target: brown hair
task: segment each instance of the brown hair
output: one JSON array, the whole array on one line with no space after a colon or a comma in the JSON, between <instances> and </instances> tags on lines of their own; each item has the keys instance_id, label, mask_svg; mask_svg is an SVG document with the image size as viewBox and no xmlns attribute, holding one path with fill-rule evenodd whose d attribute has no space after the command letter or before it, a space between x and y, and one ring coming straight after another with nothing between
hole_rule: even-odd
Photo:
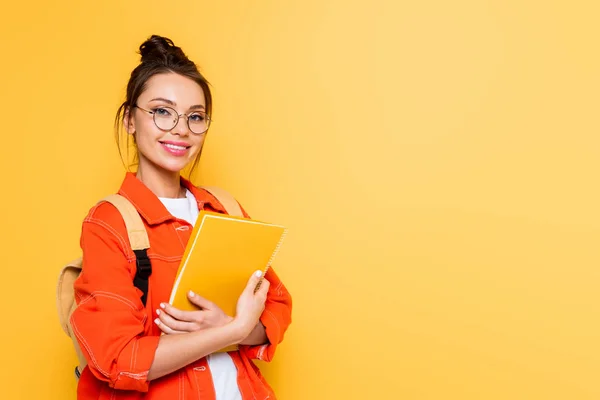
<instances>
[{"instance_id":1,"label":"brown hair","mask_svg":"<svg viewBox=\"0 0 600 400\"><path fill-rule=\"evenodd\" d=\"M142 61L132 72L126 90L126 98L119 108L115 118L115 134L120 156L126 168L129 169L125 162L129 160L129 141L130 135L125 132L125 138L122 138L123 124L126 115L136 103L139 97L146 88L147 81L156 74L167 73L175 73L189 78L194 81L202 88L205 98L205 111L211 117L212 109L212 97L208 82L199 71L195 63L189 59L180 47L175 46L171 39L157 35L153 35L142 43L138 50ZM198 164L201 152L200 151L193 163L190 172L190 177ZM122 145L125 141L127 158L123 159ZM134 157L134 165L137 158L137 151Z\"/></svg>"}]
</instances>

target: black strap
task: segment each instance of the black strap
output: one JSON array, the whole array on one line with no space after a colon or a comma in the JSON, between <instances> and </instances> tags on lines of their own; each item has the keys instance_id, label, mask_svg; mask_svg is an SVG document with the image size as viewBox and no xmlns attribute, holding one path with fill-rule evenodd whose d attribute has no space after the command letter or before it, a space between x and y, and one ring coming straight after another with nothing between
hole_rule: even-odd
<instances>
[{"instance_id":1,"label":"black strap","mask_svg":"<svg viewBox=\"0 0 600 400\"><path fill-rule=\"evenodd\" d=\"M152 268L150 260L147 254L147 249L140 250L134 250L136 257L136 274L134 278L134 286L141 290L143 293L141 299L145 307L147 298L148 290L148 281L150 276L152 272ZM81 373L77 365L74 372L77 380L79 380Z\"/></svg>"},{"instance_id":2,"label":"black strap","mask_svg":"<svg viewBox=\"0 0 600 400\"><path fill-rule=\"evenodd\" d=\"M134 278L134 286L141 290L143 294L142 293L141 300L145 307L147 298L148 290L148 280L152 272L152 268L150 260L147 254L147 249L143 249L139 250L134 250L136 257L136 263L137 267L136 274Z\"/></svg>"}]
</instances>

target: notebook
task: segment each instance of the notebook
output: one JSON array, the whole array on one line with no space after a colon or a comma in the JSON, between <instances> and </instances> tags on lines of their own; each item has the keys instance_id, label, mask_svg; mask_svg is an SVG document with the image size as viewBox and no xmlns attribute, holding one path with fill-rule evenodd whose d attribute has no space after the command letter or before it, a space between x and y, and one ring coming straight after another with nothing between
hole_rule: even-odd
<instances>
[{"instance_id":1,"label":"notebook","mask_svg":"<svg viewBox=\"0 0 600 400\"><path fill-rule=\"evenodd\" d=\"M200 211L197 221L193 229L181 262L169 301L174 307L183 310L197 310L196 306L189 301L187 294L190 289L217 305L228 315L235 316L237 301L253 272L260 270L265 274L272 263L288 230L283 226L254 220L246 218L205 211ZM231 346L219 351L229 351L236 350L238 346Z\"/></svg>"}]
</instances>

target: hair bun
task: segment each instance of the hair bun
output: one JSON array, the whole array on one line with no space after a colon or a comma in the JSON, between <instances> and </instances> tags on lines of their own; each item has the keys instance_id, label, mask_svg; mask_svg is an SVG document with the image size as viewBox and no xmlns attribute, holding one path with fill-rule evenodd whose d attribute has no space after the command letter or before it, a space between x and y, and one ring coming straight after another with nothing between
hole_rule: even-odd
<instances>
[{"instance_id":1,"label":"hair bun","mask_svg":"<svg viewBox=\"0 0 600 400\"><path fill-rule=\"evenodd\" d=\"M180 48L174 45L173 41L171 39L157 35L153 35L140 45L139 51L142 63L156 61L165 61L173 56L186 59L187 58Z\"/></svg>"}]
</instances>

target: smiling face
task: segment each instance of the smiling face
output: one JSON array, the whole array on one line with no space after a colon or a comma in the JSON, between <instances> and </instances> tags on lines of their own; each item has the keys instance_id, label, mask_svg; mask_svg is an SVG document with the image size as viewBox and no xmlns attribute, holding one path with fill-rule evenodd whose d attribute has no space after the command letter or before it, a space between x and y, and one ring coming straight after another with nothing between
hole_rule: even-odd
<instances>
[{"instance_id":1,"label":"smiling face","mask_svg":"<svg viewBox=\"0 0 600 400\"><path fill-rule=\"evenodd\" d=\"M163 73L152 76L146 83L146 88L139 96L136 103L130 110L124 121L127 132L134 135L139 157L139 164L138 171L146 173L154 170L159 174L178 174L198 156L204 143L206 133L195 133L190 130L190 125L195 132L199 132L203 129L196 129L203 123L204 113L206 106L203 90L194 80L175 73ZM181 115L176 125L169 129L176 117L175 113Z\"/></svg>"}]
</instances>

